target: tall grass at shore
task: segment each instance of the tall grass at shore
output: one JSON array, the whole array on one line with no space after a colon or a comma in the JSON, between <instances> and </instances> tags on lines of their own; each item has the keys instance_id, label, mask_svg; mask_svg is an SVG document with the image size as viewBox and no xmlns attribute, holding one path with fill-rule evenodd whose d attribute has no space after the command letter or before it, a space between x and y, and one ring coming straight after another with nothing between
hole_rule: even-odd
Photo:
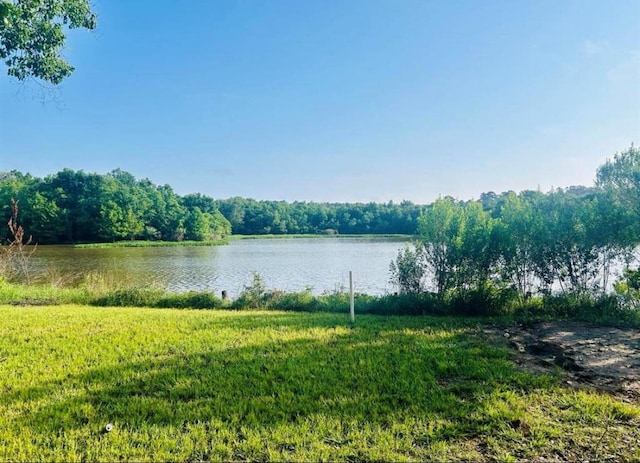
<instances>
[{"instance_id":1,"label":"tall grass at shore","mask_svg":"<svg viewBox=\"0 0 640 463\"><path fill-rule=\"evenodd\" d=\"M517 369L503 340L489 341L472 319L445 317L359 317L356 329L349 328L344 314L262 311L204 311L70 306L0 307L0 461L438 461L595 460L612 457L619 461L639 460L640 407L604 394L564 388L557 376L536 374Z\"/></svg>"},{"instance_id":2,"label":"tall grass at shore","mask_svg":"<svg viewBox=\"0 0 640 463\"><path fill-rule=\"evenodd\" d=\"M0 304L23 305L81 304L97 306L196 309L249 310L276 310L283 311L347 313L349 309L349 295L345 292L337 292L315 295L309 290L298 292L288 292L266 289L258 275L246 286L238 297L232 300L224 300L211 291L172 293L160 288L145 288L133 287L98 274L88 274L82 284L73 288L44 285L32 285L14 284L0 279ZM471 294L453 295L443 299L429 293L415 294L390 294L379 297L356 293L355 308L357 314L392 315L424 315L482 317L496 317L502 320L518 320L522 321L560 319L572 319L627 326L640 326L640 310L626 304L623 298L615 295L598 296L563 294L520 300Z\"/></svg>"},{"instance_id":3,"label":"tall grass at shore","mask_svg":"<svg viewBox=\"0 0 640 463\"><path fill-rule=\"evenodd\" d=\"M199 241L164 241L142 240L126 240L113 242L99 243L83 243L72 245L77 248L103 248L126 247L182 247L205 246L212 246L225 245L229 243L230 239L223 239L219 240Z\"/></svg>"},{"instance_id":4,"label":"tall grass at shore","mask_svg":"<svg viewBox=\"0 0 640 463\"><path fill-rule=\"evenodd\" d=\"M268 234L246 235L231 235L227 238L231 241L253 239L299 239L318 238L339 239L352 238L376 240L381 239L396 239L400 241L408 241L415 238L417 235L405 234L340 234L319 233L315 234Z\"/></svg>"},{"instance_id":5,"label":"tall grass at shore","mask_svg":"<svg viewBox=\"0 0 640 463\"><path fill-rule=\"evenodd\" d=\"M195 241L190 240L176 241L146 240L125 240L112 242L92 243L80 243L72 245L77 248L103 248L126 247L167 247L212 246L224 245L228 244L232 241L260 239L284 239L325 238L334 239L351 238L370 239L374 240L383 238L386 239L397 239L403 241L412 239L415 235L393 234L347 234L343 235L333 234L266 234L262 235L231 235L219 240Z\"/></svg>"}]
</instances>

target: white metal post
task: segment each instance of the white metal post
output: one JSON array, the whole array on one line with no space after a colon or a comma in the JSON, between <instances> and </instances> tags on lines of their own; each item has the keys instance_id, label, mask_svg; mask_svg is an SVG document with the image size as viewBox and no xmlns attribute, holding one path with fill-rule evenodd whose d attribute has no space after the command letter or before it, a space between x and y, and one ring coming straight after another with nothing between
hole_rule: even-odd
<instances>
[{"instance_id":1,"label":"white metal post","mask_svg":"<svg viewBox=\"0 0 640 463\"><path fill-rule=\"evenodd\" d=\"M355 323L355 315L354 294L353 275L353 271L349 271L349 275L350 297L350 320L352 325L356 324Z\"/></svg>"}]
</instances>

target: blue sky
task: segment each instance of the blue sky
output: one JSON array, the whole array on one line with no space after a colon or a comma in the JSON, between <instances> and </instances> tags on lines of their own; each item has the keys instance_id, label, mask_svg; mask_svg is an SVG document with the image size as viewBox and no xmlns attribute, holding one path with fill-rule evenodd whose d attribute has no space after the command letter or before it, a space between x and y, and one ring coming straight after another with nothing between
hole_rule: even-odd
<instances>
[{"instance_id":1,"label":"blue sky","mask_svg":"<svg viewBox=\"0 0 640 463\"><path fill-rule=\"evenodd\" d=\"M477 198L482 192L560 187L592 183L596 168L615 153L640 142L640 1L542 0L531 1L323 0L93 0L99 23L96 32L71 31L65 54L77 71L56 90L16 82L0 67L0 171L15 169L42 177L66 168L104 174L118 167L159 184L171 184L179 195L197 191L220 199L235 196L292 201L412 201L425 204L444 194L464 199Z\"/></svg>"}]
</instances>

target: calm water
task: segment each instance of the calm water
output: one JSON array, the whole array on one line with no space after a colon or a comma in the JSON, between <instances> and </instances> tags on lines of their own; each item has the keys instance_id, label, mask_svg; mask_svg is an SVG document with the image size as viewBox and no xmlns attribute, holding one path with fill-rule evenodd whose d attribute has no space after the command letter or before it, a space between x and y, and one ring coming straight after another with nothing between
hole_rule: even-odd
<instances>
[{"instance_id":1,"label":"calm water","mask_svg":"<svg viewBox=\"0 0 640 463\"><path fill-rule=\"evenodd\" d=\"M58 281L70 285L76 284L92 271L103 275L110 281L126 280L132 284L162 287L170 291L209 290L217 292L227 290L230 296L235 297L250 283L254 272L261 275L268 288L295 292L310 287L314 294L348 288L350 269L354 272L356 291L374 295L380 295L394 290L390 282L389 265L407 241L391 238L303 238L239 240L225 246L199 247L116 248L98 249L79 249L67 246L40 246L32 258L33 266L41 278Z\"/></svg>"}]
</instances>

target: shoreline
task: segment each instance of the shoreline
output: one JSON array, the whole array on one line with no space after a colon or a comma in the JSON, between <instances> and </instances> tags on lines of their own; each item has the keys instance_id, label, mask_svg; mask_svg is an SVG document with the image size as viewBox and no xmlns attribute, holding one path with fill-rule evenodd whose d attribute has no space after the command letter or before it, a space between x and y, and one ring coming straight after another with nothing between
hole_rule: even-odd
<instances>
[{"instance_id":1,"label":"shoreline","mask_svg":"<svg viewBox=\"0 0 640 463\"><path fill-rule=\"evenodd\" d=\"M333 235L325 234L267 234L263 235L231 235L220 240L204 241L152 241L144 240L122 241L103 243L81 243L71 244L65 243L37 245L40 246L69 246L80 249L87 248L149 247L165 247L218 246L227 245L234 241L265 239L344 239L348 238L369 239L396 239L399 241L411 241L416 239L416 235L398 234L337 234Z\"/></svg>"}]
</instances>

